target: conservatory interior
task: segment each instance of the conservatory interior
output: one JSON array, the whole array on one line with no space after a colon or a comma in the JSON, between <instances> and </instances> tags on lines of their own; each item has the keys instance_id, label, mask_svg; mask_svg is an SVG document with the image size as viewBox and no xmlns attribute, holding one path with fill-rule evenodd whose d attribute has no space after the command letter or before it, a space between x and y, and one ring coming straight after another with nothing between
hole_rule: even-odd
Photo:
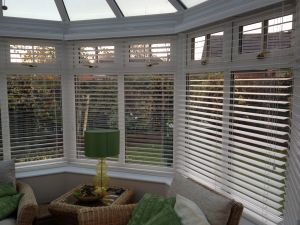
<instances>
[{"instance_id":1,"label":"conservatory interior","mask_svg":"<svg viewBox=\"0 0 300 225\"><path fill-rule=\"evenodd\" d=\"M66 0L0 0L0 129L0 224L29 224L146 225L206 224L217 225L300 225L300 219L300 47L300 2L295 0ZM3 217L9 205L5 201L16 202L14 208ZM87 191L97 199L84 198ZM13 188L13 194L2 193Z\"/></svg>"}]
</instances>

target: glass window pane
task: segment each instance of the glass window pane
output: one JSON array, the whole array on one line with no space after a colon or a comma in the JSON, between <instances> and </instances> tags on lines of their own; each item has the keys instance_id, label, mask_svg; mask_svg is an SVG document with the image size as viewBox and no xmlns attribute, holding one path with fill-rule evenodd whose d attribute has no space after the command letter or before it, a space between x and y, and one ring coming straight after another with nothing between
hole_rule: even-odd
<instances>
[{"instance_id":1,"label":"glass window pane","mask_svg":"<svg viewBox=\"0 0 300 225\"><path fill-rule=\"evenodd\" d=\"M125 0L116 0L117 3L121 10L125 16L135 16L148 15L155 14L172 13L176 12L176 10L172 4L167 0L129 0L131 1Z\"/></svg>"},{"instance_id":2,"label":"glass window pane","mask_svg":"<svg viewBox=\"0 0 300 225\"><path fill-rule=\"evenodd\" d=\"M240 53L249 53L258 52L261 50L262 32L262 22L257 23L248 25L242 27L242 36L240 41L241 41L239 48Z\"/></svg>"},{"instance_id":3,"label":"glass window pane","mask_svg":"<svg viewBox=\"0 0 300 225\"><path fill-rule=\"evenodd\" d=\"M69 17L71 21L85 20L94 19L115 18L115 15L105 0L86 0L84 1L80 0L64 0L64 3L66 7Z\"/></svg>"},{"instance_id":4,"label":"glass window pane","mask_svg":"<svg viewBox=\"0 0 300 225\"><path fill-rule=\"evenodd\" d=\"M183 2L185 6L189 8L202 3L208 0L182 0L182 2Z\"/></svg>"},{"instance_id":5,"label":"glass window pane","mask_svg":"<svg viewBox=\"0 0 300 225\"><path fill-rule=\"evenodd\" d=\"M172 167L173 163L173 113L174 91L174 76L171 74L145 74L141 75L124 75L125 119L125 151L126 163L134 164L151 165L166 167Z\"/></svg>"},{"instance_id":6,"label":"glass window pane","mask_svg":"<svg viewBox=\"0 0 300 225\"><path fill-rule=\"evenodd\" d=\"M267 44L267 48L270 49L277 49L290 48L292 43L292 39L293 19L293 15L287 15L287 16L275 18L268 21L268 25Z\"/></svg>"},{"instance_id":7,"label":"glass window pane","mask_svg":"<svg viewBox=\"0 0 300 225\"><path fill-rule=\"evenodd\" d=\"M31 75L11 75L7 77L7 87L9 115L10 142L11 146L11 157L17 161L15 162L25 162L50 159L59 158L63 158L63 132L61 88L61 81L60 76L51 74L47 75L41 75L33 74Z\"/></svg>"},{"instance_id":8,"label":"glass window pane","mask_svg":"<svg viewBox=\"0 0 300 225\"><path fill-rule=\"evenodd\" d=\"M26 18L35 19L52 20L57 21L61 21L61 18L58 11L55 3L54 0L28 0L24 1L16 0L6 0L6 5L8 8L8 10L4 10L3 13L4 16L15 17Z\"/></svg>"},{"instance_id":9,"label":"glass window pane","mask_svg":"<svg viewBox=\"0 0 300 225\"><path fill-rule=\"evenodd\" d=\"M194 58L192 59L197 60L202 60L200 59L204 58L204 50L206 38L205 36L200 36L202 37L198 37L194 38Z\"/></svg>"},{"instance_id":10,"label":"glass window pane","mask_svg":"<svg viewBox=\"0 0 300 225\"><path fill-rule=\"evenodd\" d=\"M75 75L75 93L76 115L76 138L77 154L77 158L85 158L84 151L84 131L90 129L105 128L118 129L118 77L115 75ZM109 158L109 160L116 160L117 156L113 158Z\"/></svg>"},{"instance_id":11,"label":"glass window pane","mask_svg":"<svg viewBox=\"0 0 300 225\"><path fill-rule=\"evenodd\" d=\"M223 40L224 32L218 32L216 33L210 34L209 49L209 57L211 58L222 57L223 51Z\"/></svg>"}]
</instances>

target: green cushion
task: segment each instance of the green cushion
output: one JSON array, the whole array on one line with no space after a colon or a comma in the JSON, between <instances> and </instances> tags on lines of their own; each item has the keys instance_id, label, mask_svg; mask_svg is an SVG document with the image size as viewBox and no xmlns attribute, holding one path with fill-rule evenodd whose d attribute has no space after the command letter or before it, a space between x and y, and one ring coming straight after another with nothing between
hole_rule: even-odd
<instances>
[{"instance_id":1,"label":"green cushion","mask_svg":"<svg viewBox=\"0 0 300 225\"><path fill-rule=\"evenodd\" d=\"M4 184L0 184L0 197L6 196L13 195L17 194L17 191L14 185L12 184L14 183L2 183Z\"/></svg>"},{"instance_id":2,"label":"green cushion","mask_svg":"<svg viewBox=\"0 0 300 225\"><path fill-rule=\"evenodd\" d=\"M171 198L166 198L146 193L140 201L135 209L134 208L133 214L128 224L129 225L138 225L145 224L151 218L155 216L160 213L165 206L169 206L172 208L174 207L176 200L177 199L173 197Z\"/></svg>"},{"instance_id":3,"label":"green cushion","mask_svg":"<svg viewBox=\"0 0 300 225\"><path fill-rule=\"evenodd\" d=\"M23 195L23 193L18 193L18 194L10 196L1 197L0 200L0 220L1 220L8 217L10 215L18 208L18 205L20 200Z\"/></svg>"},{"instance_id":4,"label":"green cushion","mask_svg":"<svg viewBox=\"0 0 300 225\"><path fill-rule=\"evenodd\" d=\"M181 220L178 216L173 208L167 205L158 213L158 214L150 219L145 225L182 225Z\"/></svg>"}]
</instances>

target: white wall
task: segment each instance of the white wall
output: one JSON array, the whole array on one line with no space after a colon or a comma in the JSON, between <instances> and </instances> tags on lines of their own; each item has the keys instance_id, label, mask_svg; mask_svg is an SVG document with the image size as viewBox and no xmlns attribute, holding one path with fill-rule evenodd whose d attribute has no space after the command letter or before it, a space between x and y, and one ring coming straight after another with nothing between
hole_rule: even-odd
<instances>
[{"instance_id":1,"label":"white wall","mask_svg":"<svg viewBox=\"0 0 300 225\"><path fill-rule=\"evenodd\" d=\"M57 198L64 193L70 190L80 184L85 183L92 183L93 175L85 175L69 173L57 173L59 174L44 175L18 179L19 180L28 183L32 188L36 196L37 200L39 204L48 203ZM168 186L166 184L143 181L132 180L117 178L111 178L109 183L113 186L118 186L134 190L135 196L135 201L138 201L146 192L150 193L154 193L164 195L167 193Z\"/></svg>"},{"instance_id":2,"label":"white wall","mask_svg":"<svg viewBox=\"0 0 300 225\"><path fill-rule=\"evenodd\" d=\"M86 175L70 173L59 173L49 175L37 176L18 179L21 181L28 183L33 189L39 204L47 203L55 199L64 193L80 184L84 183L88 183L92 182L93 175ZM119 186L130 189L134 190L135 195L134 197L134 201L138 201L142 197L144 193L155 193L161 195L165 195L168 189L168 185L160 183L125 179L117 178L111 178L110 181L111 185ZM240 225L257 225L242 217Z\"/></svg>"}]
</instances>

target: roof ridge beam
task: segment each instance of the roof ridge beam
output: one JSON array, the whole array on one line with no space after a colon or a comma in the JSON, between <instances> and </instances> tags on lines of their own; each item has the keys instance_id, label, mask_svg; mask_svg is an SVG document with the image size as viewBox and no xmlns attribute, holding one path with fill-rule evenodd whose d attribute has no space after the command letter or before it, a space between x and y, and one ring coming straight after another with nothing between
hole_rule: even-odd
<instances>
[{"instance_id":1,"label":"roof ridge beam","mask_svg":"<svg viewBox=\"0 0 300 225\"><path fill-rule=\"evenodd\" d=\"M115 0L106 0L106 1L110 7L111 9L114 13L117 19L118 18L124 18L124 14L123 13L118 5Z\"/></svg>"},{"instance_id":2,"label":"roof ridge beam","mask_svg":"<svg viewBox=\"0 0 300 225\"><path fill-rule=\"evenodd\" d=\"M60 15L63 22L70 22L70 19L68 14L64 3L63 0L54 0Z\"/></svg>"},{"instance_id":3,"label":"roof ridge beam","mask_svg":"<svg viewBox=\"0 0 300 225\"><path fill-rule=\"evenodd\" d=\"M186 9L187 9L185 5L179 0L168 0L178 11L182 11Z\"/></svg>"}]
</instances>

